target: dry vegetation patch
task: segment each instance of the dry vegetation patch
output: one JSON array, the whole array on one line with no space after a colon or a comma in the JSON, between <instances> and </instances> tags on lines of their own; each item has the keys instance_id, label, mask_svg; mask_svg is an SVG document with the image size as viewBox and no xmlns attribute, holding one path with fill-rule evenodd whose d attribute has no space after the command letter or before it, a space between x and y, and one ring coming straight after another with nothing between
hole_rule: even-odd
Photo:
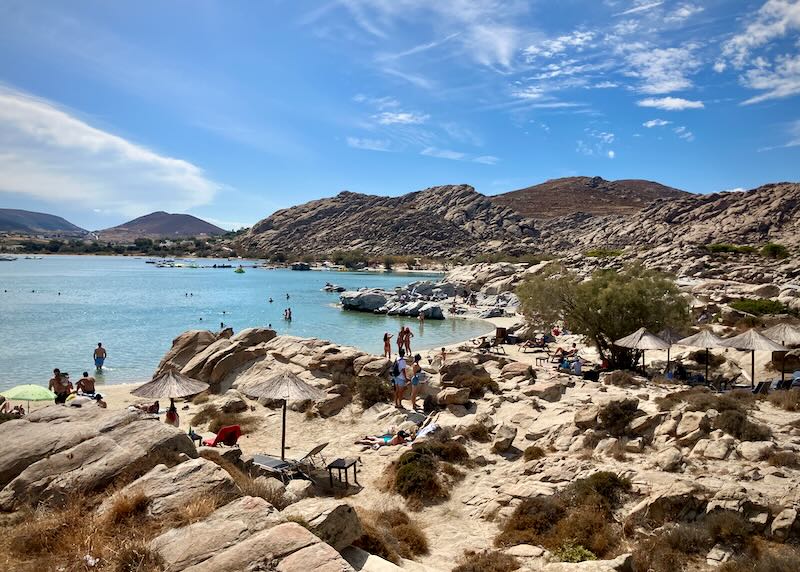
<instances>
[{"instance_id":1,"label":"dry vegetation patch","mask_svg":"<svg viewBox=\"0 0 800 572\"><path fill-rule=\"evenodd\" d=\"M401 558L412 559L416 556L428 553L429 549L427 537L419 526L404 511L397 509L378 511L358 510L364 533L359 539L355 541L354 545L366 551L398 564Z\"/></svg>"},{"instance_id":2,"label":"dry vegetation patch","mask_svg":"<svg viewBox=\"0 0 800 572\"><path fill-rule=\"evenodd\" d=\"M622 370L616 370L604 376L604 380L603 381L605 385L611 385L626 388L635 388L640 387L643 385L642 381L636 379L632 373Z\"/></svg>"},{"instance_id":3,"label":"dry vegetation patch","mask_svg":"<svg viewBox=\"0 0 800 572\"><path fill-rule=\"evenodd\" d=\"M531 445L524 450L523 457L525 461L537 460L546 456L546 451L542 448L535 445Z\"/></svg>"},{"instance_id":4,"label":"dry vegetation patch","mask_svg":"<svg viewBox=\"0 0 800 572\"><path fill-rule=\"evenodd\" d=\"M601 429L607 431L611 436L619 437L627 435L628 424L639 415L638 404L636 400L626 400L622 401L613 401L600 408L598 415L599 425Z\"/></svg>"},{"instance_id":5,"label":"dry vegetation patch","mask_svg":"<svg viewBox=\"0 0 800 572\"><path fill-rule=\"evenodd\" d=\"M483 443L491 441L492 437L489 429L484 423L472 423L472 424L462 428L457 433L471 440Z\"/></svg>"},{"instance_id":6,"label":"dry vegetation patch","mask_svg":"<svg viewBox=\"0 0 800 572\"><path fill-rule=\"evenodd\" d=\"M737 410L724 410L714 420L713 424L715 429L719 429L742 441L764 441L770 439L772 435L770 428L764 425L751 422L747 417L747 414Z\"/></svg>"},{"instance_id":7,"label":"dry vegetation patch","mask_svg":"<svg viewBox=\"0 0 800 572\"><path fill-rule=\"evenodd\" d=\"M279 510L288 507L288 502L282 489L270 486L269 479L262 479L254 478L250 475L242 470L232 462L226 459L214 451L203 450L200 455L204 458L217 464L221 467L231 476L242 495L262 498Z\"/></svg>"},{"instance_id":8,"label":"dry vegetation patch","mask_svg":"<svg viewBox=\"0 0 800 572\"><path fill-rule=\"evenodd\" d=\"M609 472L599 472L587 478L577 480L555 495L535 497L523 501L504 524L500 534L494 541L499 546L511 546L519 544L530 544L543 546L555 553L559 553L568 561L581 561L612 555L620 545L622 528L613 518L613 510L619 506L631 487L629 481Z\"/></svg>"},{"instance_id":9,"label":"dry vegetation patch","mask_svg":"<svg viewBox=\"0 0 800 572\"><path fill-rule=\"evenodd\" d=\"M243 433L247 433L256 429L259 423L256 417L239 413L226 413L220 410L216 405L208 404L201 408L193 417L191 421L192 425L198 426L207 424L209 431L216 433L223 427L228 426L239 425Z\"/></svg>"},{"instance_id":10,"label":"dry vegetation patch","mask_svg":"<svg viewBox=\"0 0 800 572\"><path fill-rule=\"evenodd\" d=\"M480 552L466 551L463 556L459 558L457 566L451 572L512 572L519 569L520 565L519 561L512 556L499 551L493 551L489 550Z\"/></svg>"},{"instance_id":11,"label":"dry vegetation patch","mask_svg":"<svg viewBox=\"0 0 800 572\"><path fill-rule=\"evenodd\" d=\"M719 412L733 410L745 413L756 405L757 397L748 391L734 391L724 394L716 394L705 388L691 388L655 398L655 402L661 411L668 411L673 409L681 403L686 403L687 411L706 411L713 409Z\"/></svg>"},{"instance_id":12,"label":"dry vegetation patch","mask_svg":"<svg viewBox=\"0 0 800 572\"><path fill-rule=\"evenodd\" d=\"M793 412L800 411L800 389L791 389L793 390L777 391L772 392L767 396L767 400L773 405L787 411Z\"/></svg>"},{"instance_id":13,"label":"dry vegetation patch","mask_svg":"<svg viewBox=\"0 0 800 572\"><path fill-rule=\"evenodd\" d=\"M355 389L362 407L366 409L377 403L384 402L388 403L392 398L392 390L388 383L373 378L365 377L357 380L355 385Z\"/></svg>"}]
</instances>

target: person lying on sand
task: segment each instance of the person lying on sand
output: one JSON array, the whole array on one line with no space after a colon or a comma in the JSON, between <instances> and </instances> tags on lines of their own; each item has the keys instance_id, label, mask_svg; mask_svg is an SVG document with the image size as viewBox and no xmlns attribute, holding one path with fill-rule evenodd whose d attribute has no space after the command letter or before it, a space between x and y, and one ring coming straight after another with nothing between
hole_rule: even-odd
<instances>
[{"instance_id":1,"label":"person lying on sand","mask_svg":"<svg viewBox=\"0 0 800 572\"><path fill-rule=\"evenodd\" d=\"M393 438L388 435L380 436L365 436L361 439L355 441L354 444L367 445L376 449L382 446L396 446L411 441L411 437L407 432L400 430Z\"/></svg>"},{"instance_id":2,"label":"person lying on sand","mask_svg":"<svg viewBox=\"0 0 800 572\"><path fill-rule=\"evenodd\" d=\"M160 409L160 405L158 401L153 402L155 403L149 405L147 404L134 404L129 406L146 413L153 413L157 414Z\"/></svg>"}]
</instances>

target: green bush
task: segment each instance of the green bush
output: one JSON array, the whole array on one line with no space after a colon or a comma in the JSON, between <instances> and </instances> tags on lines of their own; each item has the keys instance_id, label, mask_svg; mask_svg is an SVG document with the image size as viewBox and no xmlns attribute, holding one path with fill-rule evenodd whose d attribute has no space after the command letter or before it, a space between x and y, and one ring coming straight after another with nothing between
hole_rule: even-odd
<instances>
[{"instance_id":1,"label":"green bush","mask_svg":"<svg viewBox=\"0 0 800 572\"><path fill-rule=\"evenodd\" d=\"M736 310L757 316L772 314L782 314L789 313L789 309L782 303L776 300L762 299L740 299L730 303L731 307Z\"/></svg>"},{"instance_id":2,"label":"green bush","mask_svg":"<svg viewBox=\"0 0 800 572\"><path fill-rule=\"evenodd\" d=\"M392 392L389 384L384 381L373 378L363 377L356 380L356 392L363 408L366 409L379 402L389 402L392 398Z\"/></svg>"},{"instance_id":3,"label":"green bush","mask_svg":"<svg viewBox=\"0 0 800 572\"><path fill-rule=\"evenodd\" d=\"M562 562L576 563L585 561L598 560L594 553L582 546L571 541L567 541L554 552L555 557Z\"/></svg>"},{"instance_id":4,"label":"green bush","mask_svg":"<svg viewBox=\"0 0 800 572\"><path fill-rule=\"evenodd\" d=\"M778 259L784 259L788 257L789 253L788 249L784 246L776 243L767 243L762 247L761 252L762 256L767 258Z\"/></svg>"},{"instance_id":5,"label":"green bush","mask_svg":"<svg viewBox=\"0 0 800 572\"><path fill-rule=\"evenodd\" d=\"M452 440L433 440L412 445L412 449L402 454L399 459L390 466L387 483L390 489L404 497L414 509L426 503L449 498L447 479L443 480L440 475L451 476L451 481L461 475L453 468L444 466L450 463L466 463L470 458L464 446Z\"/></svg>"},{"instance_id":6,"label":"green bush","mask_svg":"<svg viewBox=\"0 0 800 572\"><path fill-rule=\"evenodd\" d=\"M617 437L625 436L627 431L627 427L630 422L637 417L638 411L638 406L636 400L626 400L624 401L613 401L602 407L599 412L598 418L600 422L600 427L611 435Z\"/></svg>"},{"instance_id":7,"label":"green bush","mask_svg":"<svg viewBox=\"0 0 800 572\"><path fill-rule=\"evenodd\" d=\"M745 245L737 245L726 243L713 243L705 246L705 249L712 253L717 254L721 253L742 254L752 253L756 250L754 247Z\"/></svg>"},{"instance_id":8,"label":"green bush","mask_svg":"<svg viewBox=\"0 0 800 572\"><path fill-rule=\"evenodd\" d=\"M747 414L737 410L728 410L721 412L714 420L714 425L715 429L719 429L742 441L763 441L768 440L772 437L771 430L767 426L754 423L747 419Z\"/></svg>"},{"instance_id":9,"label":"green bush","mask_svg":"<svg viewBox=\"0 0 800 572\"><path fill-rule=\"evenodd\" d=\"M689 316L685 301L672 279L664 275L635 265L622 271L610 270L599 270L587 281L552 263L543 271L525 279L517 289L524 314L532 324L548 326L563 319L574 333L583 335L592 342L613 369L632 369L641 356L638 351L613 345L614 341L642 327L658 332L666 327L681 329L688 324Z\"/></svg>"}]
</instances>

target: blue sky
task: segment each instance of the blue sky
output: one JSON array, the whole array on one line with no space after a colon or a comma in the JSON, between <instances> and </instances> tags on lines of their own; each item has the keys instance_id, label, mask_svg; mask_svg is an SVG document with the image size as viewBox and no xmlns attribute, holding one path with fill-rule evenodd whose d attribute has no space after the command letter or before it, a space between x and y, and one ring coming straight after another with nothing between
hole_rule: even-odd
<instances>
[{"instance_id":1,"label":"blue sky","mask_svg":"<svg viewBox=\"0 0 800 572\"><path fill-rule=\"evenodd\" d=\"M154 210L193 213L228 228L253 223L277 209L343 191L395 195L441 184L467 183L489 195L555 178L574 175L650 179L690 191L707 193L800 178L800 0L602 0L519 1L511 0L344 0L326 2L146 1L137 2L4 0L0 5L0 206L53 212L89 229L103 228Z\"/></svg>"}]
</instances>

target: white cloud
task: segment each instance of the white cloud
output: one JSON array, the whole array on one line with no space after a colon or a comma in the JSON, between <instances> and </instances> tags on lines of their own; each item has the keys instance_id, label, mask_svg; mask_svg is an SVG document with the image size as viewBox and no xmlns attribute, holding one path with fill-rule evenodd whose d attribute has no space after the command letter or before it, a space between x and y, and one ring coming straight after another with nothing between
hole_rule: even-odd
<instances>
[{"instance_id":1,"label":"white cloud","mask_svg":"<svg viewBox=\"0 0 800 572\"><path fill-rule=\"evenodd\" d=\"M618 84L614 82L610 81L602 81L591 86L592 88L597 89L605 89L614 88L618 87Z\"/></svg>"},{"instance_id":2,"label":"white cloud","mask_svg":"<svg viewBox=\"0 0 800 572\"><path fill-rule=\"evenodd\" d=\"M612 16L619 16L637 13L643 12L655 8L665 3L662 0L657 2L652 2L644 4L640 4L634 7L624 11L615 14Z\"/></svg>"},{"instance_id":3,"label":"white cloud","mask_svg":"<svg viewBox=\"0 0 800 572\"><path fill-rule=\"evenodd\" d=\"M643 82L638 91L649 94L663 94L686 89L692 86L692 81L688 78L700 68L701 62L694 54L698 46L691 43L678 48L656 48L646 45L637 45L627 55L626 59L630 68L625 74L639 79ZM628 48L622 47L623 52Z\"/></svg>"},{"instance_id":4,"label":"white cloud","mask_svg":"<svg viewBox=\"0 0 800 572\"><path fill-rule=\"evenodd\" d=\"M728 40L723 46L722 57L732 62L735 67L742 68L748 63L752 51L768 44L773 40L785 36L792 31L800 30L800 3L795 0L768 0L757 12L753 21L748 24L743 32Z\"/></svg>"},{"instance_id":5,"label":"white cloud","mask_svg":"<svg viewBox=\"0 0 800 572\"><path fill-rule=\"evenodd\" d=\"M770 151L776 149L797 147L800 146L800 120L796 120L788 124L788 130L789 138L786 143L779 145L766 147L758 150L761 151Z\"/></svg>"},{"instance_id":6,"label":"white cloud","mask_svg":"<svg viewBox=\"0 0 800 572\"><path fill-rule=\"evenodd\" d=\"M745 189L742 187L736 187L734 188L726 189L720 192L728 193L737 192L745 192Z\"/></svg>"},{"instance_id":7,"label":"white cloud","mask_svg":"<svg viewBox=\"0 0 800 572\"><path fill-rule=\"evenodd\" d=\"M109 132L94 127L48 101L0 85L0 193L13 193L53 202L67 202L87 208L98 208L127 216L138 216L154 210L183 211L211 202L221 186L207 178L202 169L187 161L160 154Z\"/></svg>"},{"instance_id":8,"label":"white cloud","mask_svg":"<svg viewBox=\"0 0 800 572\"><path fill-rule=\"evenodd\" d=\"M530 100L537 100L542 98L545 94L544 89L540 87L536 86L527 86L527 87L516 89L512 92L512 96L519 99Z\"/></svg>"},{"instance_id":9,"label":"white cloud","mask_svg":"<svg viewBox=\"0 0 800 572\"><path fill-rule=\"evenodd\" d=\"M438 47L457 37L461 33L457 32L448 35L442 39L420 44L406 50L400 52L394 53L379 54L376 58L377 61L395 60L427 51Z\"/></svg>"},{"instance_id":10,"label":"white cloud","mask_svg":"<svg viewBox=\"0 0 800 572\"><path fill-rule=\"evenodd\" d=\"M594 32L577 30L567 35L559 36L555 38L545 40L537 44L528 46L523 52L527 59L531 61L538 57L547 58L551 58L564 53L569 49L573 49L577 51L581 51L590 44L596 35Z\"/></svg>"},{"instance_id":11,"label":"white cloud","mask_svg":"<svg viewBox=\"0 0 800 572\"><path fill-rule=\"evenodd\" d=\"M353 99L355 102L367 104L381 111L388 109L398 108L400 105L399 101L392 97L387 96L381 97L371 97L361 94L357 94Z\"/></svg>"},{"instance_id":12,"label":"white cloud","mask_svg":"<svg viewBox=\"0 0 800 572\"><path fill-rule=\"evenodd\" d=\"M694 101L681 98L671 97L664 97L662 98L649 98L637 101L637 105L641 107L654 108L670 111L679 111L689 109L701 109L705 107L703 101Z\"/></svg>"},{"instance_id":13,"label":"white cloud","mask_svg":"<svg viewBox=\"0 0 800 572\"><path fill-rule=\"evenodd\" d=\"M453 160L464 160L467 156L466 154L461 152L433 147L428 147L419 152L423 155L431 157Z\"/></svg>"},{"instance_id":14,"label":"white cloud","mask_svg":"<svg viewBox=\"0 0 800 572\"><path fill-rule=\"evenodd\" d=\"M405 125L413 125L422 124L426 122L429 117L429 115L411 112L383 112L373 117L381 124L386 125L400 124Z\"/></svg>"},{"instance_id":15,"label":"white cloud","mask_svg":"<svg viewBox=\"0 0 800 572\"><path fill-rule=\"evenodd\" d=\"M609 150L607 154L608 158L610 159L614 159L616 155L614 150Z\"/></svg>"},{"instance_id":16,"label":"white cloud","mask_svg":"<svg viewBox=\"0 0 800 572\"><path fill-rule=\"evenodd\" d=\"M680 138L690 142L694 141L695 138L692 132L688 130L685 126L678 126L673 128L673 132Z\"/></svg>"},{"instance_id":17,"label":"white cloud","mask_svg":"<svg viewBox=\"0 0 800 572\"><path fill-rule=\"evenodd\" d=\"M666 120L658 119L654 119L644 122L642 125L647 128L651 128L664 126L669 124L672 122Z\"/></svg>"},{"instance_id":18,"label":"white cloud","mask_svg":"<svg viewBox=\"0 0 800 572\"><path fill-rule=\"evenodd\" d=\"M748 105L767 100L776 99L792 96L800 93L800 55L790 56L786 55L777 57L774 65L768 64L753 68L747 71L742 78L742 83L750 88L764 91L759 95L748 99L742 103Z\"/></svg>"},{"instance_id":19,"label":"white cloud","mask_svg":"<svg viewBox=\"0 0 800 572\"><path fill-rule=\"evenodd\" d=\"M664 18L665 22L672 23L680 23L704 11L704 7L695 4L685 3L679 6L676 10Z\"/></svg>"},{"instance_id":20,"label":"white cloud","mask_svg":"<svg viewBox=\"0 0 800 572\"><path fill-rule=\"evenodd\" d=\"M396 77L419 88L426 90L432 90L438 87L436 83L418 74L410 73L391 68L382 68L381 71L386 74Z\"/></svg>"},{"instance_id":21,"label":"white cloud","mask_svg":"<svg viewBox=\"0 0 800 572\"><path fill-rule=\"evenodd\" d=\"M347 137L346 141L348 146L354 148L363 150L380 151L384 152L391 151L391 144L390 140L351 137Z\"/></svg>"},{"instance_id":22,"label":"white cloud","mask_svg":"<svg viewBox=\"0 0 800 572\"><path fill-rule=\"evenodd\" d=\"M499 162L499 158L494 156L488 155L483 156L479 156L472 159L472 161L478 163L488 165L494 165Z\"/></svg>"}]
</instances>

